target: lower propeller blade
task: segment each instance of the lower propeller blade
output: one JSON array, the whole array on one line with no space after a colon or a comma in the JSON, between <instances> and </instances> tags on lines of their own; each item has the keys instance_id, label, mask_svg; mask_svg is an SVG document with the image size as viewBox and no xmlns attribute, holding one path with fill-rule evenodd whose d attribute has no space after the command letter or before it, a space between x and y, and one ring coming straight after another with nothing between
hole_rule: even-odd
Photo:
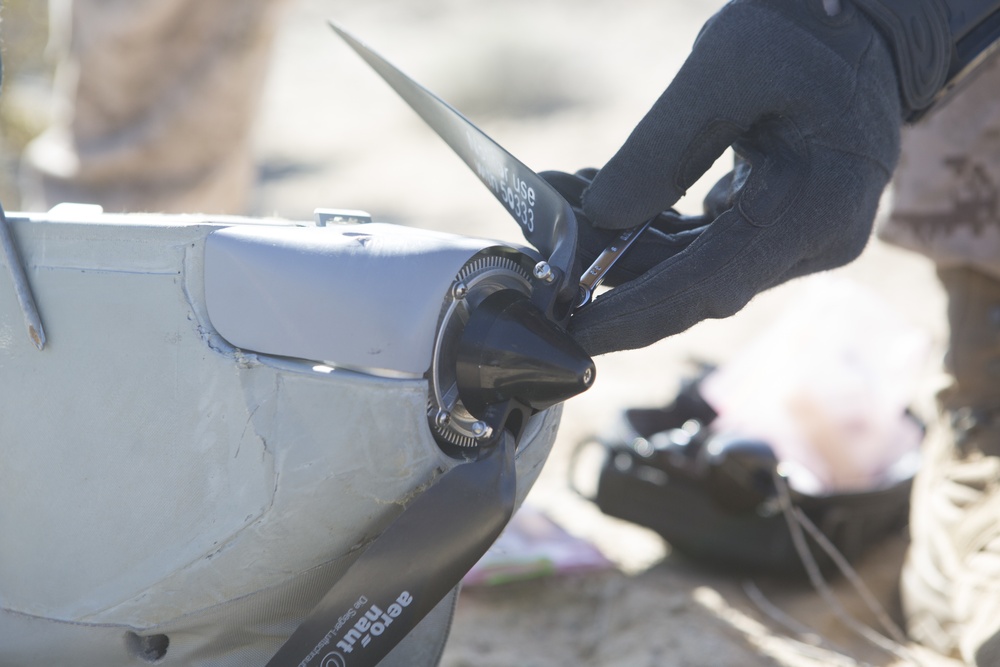
<instances>
[{"instance_id":1,"label":"lower propeller blade","mask_svg":"<svg viewBox=\"0 0 1000 667\"><path fill-rule=\"evenodd\" d=\"M479 459L453 467L414 500L365 551L274 656L266 667L368 667L376 665L403 637L453 589L495 541L513 513L516 495L514 438L503 432L496 445L484 451ZM355 613L348 623L337 624L352 609Z\"/></svg>"},{"instance_id":2,"label":"lower propeller blade","mask_svg":"<svg viewBox=\"0 0 1000 667\"><path fill-rule=\"evenodd\" d=\"M409 105L452 149L491 191L521 227L525 238L547 258L550 267L558 270L555 280L561 300L576 299L577 287L572 276L577 242L577 224L571 205L547 182L503 148L447 103L403 73L377 53L331 21L331 26Z\"/></svg>"}]
</instances>

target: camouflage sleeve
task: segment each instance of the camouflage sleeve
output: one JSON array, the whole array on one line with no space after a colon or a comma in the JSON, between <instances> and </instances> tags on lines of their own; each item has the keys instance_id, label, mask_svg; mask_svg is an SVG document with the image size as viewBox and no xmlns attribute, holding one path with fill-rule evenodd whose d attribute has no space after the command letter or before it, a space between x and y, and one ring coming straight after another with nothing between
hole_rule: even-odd
<instances>
[{"instance_id":1,"label":"camouflage sleeve","mask_svg":"<svg viewBox=\"0 0 1000 667\"><path fill-rule=\"evenodd\" d=\"M900 160L892 185L892 203L890 213L879 229L880 238L925 254L943 266L969 266L1000 277L1000 95L1000 58L992 58L953 100L934 111L917 124L904 128Z\"/></svg>"}]
</instances>

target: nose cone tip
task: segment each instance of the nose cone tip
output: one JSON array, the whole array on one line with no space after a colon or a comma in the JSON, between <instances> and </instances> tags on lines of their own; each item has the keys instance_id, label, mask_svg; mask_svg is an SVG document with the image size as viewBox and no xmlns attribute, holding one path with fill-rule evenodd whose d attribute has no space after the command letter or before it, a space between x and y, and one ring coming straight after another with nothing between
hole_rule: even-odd
<instances>
[{"instance_id":1,"label":"nose cone tip","mask_svg":"<svg viewBox=\"0 0 1000 667\"><path fill-rule=\"evenodd\" d=\"M592 359L580 350L583 356L577 360L573 373L575 380L575 385L579 390L577 393L587 390L592 386L596 377L596 368Z\"/></svg>"},{"instance_id":2,"label":"nose cone tip","mask_svg":"<svg viewBox=\"0 0 1000 667\"><path fill-rule=\"evenodd\" d=\"M552 345L546 346L538 339L534 340L536 354L523 357L520 366L528 371L521 380L524 385L515 397L537 409L542 409L566 400L589 389L593 384L596 374L594 362L584 353L569 336L563 333L564 339L559 347ZM559 341L544 341L550 343Z\"/></svg>"},{"instance_id":3,"label":"nose cone tip","mask_svg":"<svg viewBox=\"0 0 1000 667\"><path fill-rule=\"evenodd\" d=\"M473 414L487 405L515 399L540 411L583 392L593 385L596 375L594 362L572 337L553 323L520 292L505 289L486 298L472 314L460 341L457 370L459 393L465 405Z\"/></svg>"}]
</instances>

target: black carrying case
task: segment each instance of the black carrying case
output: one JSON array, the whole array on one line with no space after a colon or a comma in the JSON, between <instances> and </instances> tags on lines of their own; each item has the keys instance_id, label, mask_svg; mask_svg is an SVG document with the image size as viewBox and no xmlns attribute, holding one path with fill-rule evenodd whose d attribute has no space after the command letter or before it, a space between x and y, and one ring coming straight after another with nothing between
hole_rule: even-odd
<instances>
[{"instance_id":1,"label":"black carrying case","mask_svg":"<svg viewBox=\"0 0 1000 667\"><path fill-rule=\"evenodd\" d=\"M704 468L678 462L677 456L650 451L647 439L659 432L680 428L691 419L709 427L716 414L698 393L698 379L683 386L675 401L663 409L631 409L624 412L614 438L599 438L605 452L594 501L605 514L649 528L660 534L676 551L703 563L731 569L782 575L805 573L776 493L738 512L719 500L727 489L709 481ZM849 562L857 560L870 546L907 525L912 477L907 477L882 488L863 492L813 496L790 490L791 499ZM830 570L834 562L812 539L806 539L819 567Z\"/></svg>"}]
</instances>

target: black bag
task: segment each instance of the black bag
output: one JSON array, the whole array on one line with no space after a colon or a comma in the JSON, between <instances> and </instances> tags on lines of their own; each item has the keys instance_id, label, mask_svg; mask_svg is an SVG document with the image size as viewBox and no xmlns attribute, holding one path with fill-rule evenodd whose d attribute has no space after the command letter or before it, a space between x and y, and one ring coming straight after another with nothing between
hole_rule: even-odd
<instances>
[{"instance_id":1,"label":"black bag","mask_svg":"<svg viewBox=\"0 0 1000 667\"><path fill-rule=\"evenodd\" d=\"M660 534L677 551L699 561L729 569L780 574L805 573L780 504L774 478L777 461L767 443L729 438L723 441L710 430L716 414L698 392L700 378L685 384L673 403L661 409L627 409L612 436L598 439L606 450L594 500L603 513L650 528ZM823 533L850 563L858 558L871 546L907 524L912 475L907 475L885 487L865 492L810 496L790 489L791 500ZM821 568L830 569L834 561L810 539L810 549Z\"/></svg>"}]
</instances>

